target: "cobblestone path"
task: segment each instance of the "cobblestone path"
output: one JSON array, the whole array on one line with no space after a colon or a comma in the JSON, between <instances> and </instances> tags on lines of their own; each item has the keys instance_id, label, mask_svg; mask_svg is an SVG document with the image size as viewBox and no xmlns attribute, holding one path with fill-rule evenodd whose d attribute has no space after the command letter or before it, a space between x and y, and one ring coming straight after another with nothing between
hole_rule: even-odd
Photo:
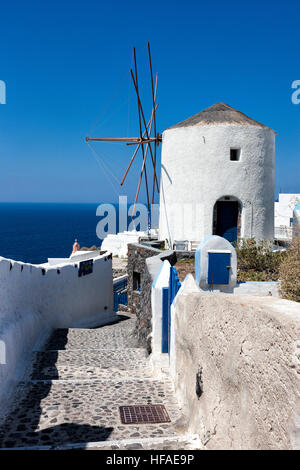
<instances>
[{"instance_id":1,"label":"cobblestone path","mask_svg":"<svg viewBox=\"0 0 300 470\"><path fill-rule=\"evenodd\" d=\"M120 315L117 323L94 329L56 329L42 351L32 352L32 367L30 380L19 384L11 411L0 427L0 448L50 448L123 449L127 450L140 449L198 449L197 437L184 434L176 423L181 417L181 411L175 398L171 382L167 379L159 380L153 378L144 349L138 348L131 334L134 326L134 318L128 314ZM171 423L155 424L123 425L120 420L119 405L164 404L171 419Z\"/></svg>"}]
</instances>

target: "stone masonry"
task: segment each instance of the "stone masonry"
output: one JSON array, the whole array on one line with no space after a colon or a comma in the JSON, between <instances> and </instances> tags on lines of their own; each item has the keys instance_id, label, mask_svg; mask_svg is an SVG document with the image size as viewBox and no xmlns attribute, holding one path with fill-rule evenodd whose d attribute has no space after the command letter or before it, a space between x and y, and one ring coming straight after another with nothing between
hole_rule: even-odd
<instances>
[{"instance_id":1,"label":"stone masonry","mask_svg":"<svg viewBox=\"0 0 300 470\"><path fill-rule=\"evenodd\" d=\"M151 352L151 344L150 335L152 330L151 321L151 291L152 283L163 261L167 258L172 266L176 263L176 254L172 251L165 251L150 247L149 245L135 244L130 244L128 247L128 262L127 266L128 278L128 309L137 316L135 331L136 336L140 345L146 348L149 355ZM136 290L134 284L134 277L137 273L140 277L140 291ZM153 260L153 270L150 266Z\"/></svg>"}]
</instances>

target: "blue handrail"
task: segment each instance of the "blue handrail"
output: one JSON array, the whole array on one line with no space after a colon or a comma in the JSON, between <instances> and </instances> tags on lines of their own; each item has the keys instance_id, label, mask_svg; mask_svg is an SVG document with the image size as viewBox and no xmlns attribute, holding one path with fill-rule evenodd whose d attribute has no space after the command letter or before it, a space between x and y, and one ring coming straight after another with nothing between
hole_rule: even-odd
<instances>
[{"instance_id":1,"label":"blue handrail","mask_svg":"<svg viewBox=\"0 0 300 470\"><path fill-rule=\"evenodd\" d=\"M171 306L181 286L176 268L170 266L170 271L169 286L162 289L162 352L170 354L171 332Z\"/></svg>"}]
</instances>

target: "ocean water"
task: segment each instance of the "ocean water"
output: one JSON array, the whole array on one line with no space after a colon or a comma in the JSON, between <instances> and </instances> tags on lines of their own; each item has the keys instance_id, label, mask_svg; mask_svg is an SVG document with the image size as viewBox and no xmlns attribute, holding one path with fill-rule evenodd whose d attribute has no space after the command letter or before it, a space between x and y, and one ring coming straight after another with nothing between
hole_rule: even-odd
<instances>
[{"instance_id":1,"label":"ocean water","mask_svg":"<svg viewBox=\"0 0 300 470\"><path fill-rule=\"evenodd\" d=\"M97 237L96 228L100 218L95 215L98 204L73 204L15 203L0 203L0 256L20 261L40 264L46 262L48 257L66 257L70 255L75 238L79 240L80 245L89 247L93 245L100 246L102 241Z\"/></svg>"}]
</instances>

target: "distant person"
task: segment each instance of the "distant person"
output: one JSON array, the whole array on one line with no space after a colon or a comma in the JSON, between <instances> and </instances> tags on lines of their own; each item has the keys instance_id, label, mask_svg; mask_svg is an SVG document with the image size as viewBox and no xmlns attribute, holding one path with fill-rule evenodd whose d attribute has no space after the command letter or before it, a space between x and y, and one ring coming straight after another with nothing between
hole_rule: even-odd
<instances>
[{"instance_id":1,"label":"distant person","mask_svg":"<svg viewBox=\"0 0 300 470\"><path fill-rule=\"evenodd\" d=\"M76 238L75 241L73 245L73 249L72 254L80 250L80 246Z\"/></svg>"}]
</instances>

